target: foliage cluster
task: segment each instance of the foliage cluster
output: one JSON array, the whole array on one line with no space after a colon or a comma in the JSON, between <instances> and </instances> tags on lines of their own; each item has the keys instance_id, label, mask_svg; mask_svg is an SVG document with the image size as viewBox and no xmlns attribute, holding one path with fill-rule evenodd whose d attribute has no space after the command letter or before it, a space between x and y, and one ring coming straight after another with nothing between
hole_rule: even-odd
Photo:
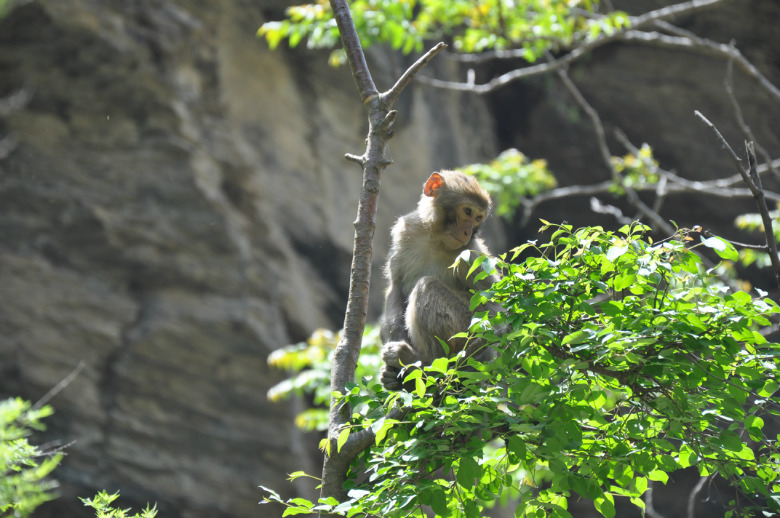
<instances>
[{"instance_id":1,"label":"foliage cluster","mask_svg":"<svg viewBox=\"0 0 780 518\"><path fill-rule=\"evenodd\" d=\"M281 348L269 355L268 361L271 366L288 371L292 375L269 389L268 398L272 401L281 401L294 395L311 397L314 406L305 410L296 416L295 422L298 427L307 431L317 430L324 431L328 429L328 411L331 395L329 381L333 352L340 339L340 335L329 330L321 329L314 332L307 341ZM381 344L378 327L367 326L364 333L360 359L355 375L357 379L368 377L379 371L381 360L379 353Z\"/></svg>"},{"instance_id":2,"label":"foliage cluster","mask_svg":"<svg viewBox=\"0 0 780 518\"><path fill-rule=\"evenodd\" d=\"M624 497L643 509L642 495L653 482L665 483L674 471L694 467L703 476L722 476L735 490L724 503L732 516L780 512L780 454L776 435L765 433L765 425L780 416L778 349L758 331L779 308L773 301L724 288L703 265L682 234L657 243L643 236L645 226L624 227L618 234L595 228L544 225L554 231L548 244L527 243L496 262L476 261L472 269L501 269L505 275L490 291L474 294L473 306L489 298L502 303L507 312L496 317L511 330L497 338L486 315L477 315L470 331L491 339L500 353L498 360L484 365L462 356L437 360L429 367L410 370L406 379L416 388L388 395L370 375L338 396L352 405L353 422L340 432L337 448L352 434L369 427L376 433L376 444L354 460L348 502L322 501L317 504L302 499L286 502L288 515L323 510L343 515L424 516L426 508L443 517L477 517L485 507L510 500L516 507L515 516L569 517L568 500L579 497L589 498L604 517L615 516L615 497ZM732 258L737 251L719 237L694 245L713 248L720 256ZM391 419L385 416L392 407L404 408L403 418ZM516 263L518 255L534 254ZM268 499L282 501L274 492Z\"/></svg>"},{"instance_id":3,"label":"foliage cluster","mask_svg":"<svg viewBox=\"0 0 780 518\"><path fill-rule=\"evenodd\" d=\"M154 518L157 514L156 506L147 506L143 511L134 513L129 509L121 509L117 508L112 505L115 500L119 498L119 493L109 494L105 491L100 491L93 499L85 498L80 498L83 504L94 509L97 518Z\"/></svg>"},{"instance_id":4,"label":"foliage cluster","mask_svg":"<svg viewBox=\"0 0 780 518\"><path fill-rule=\"evenodd\" d=\"M541 159L531 160L518 150L512 148L504 151L494 160L486 164L472 164L458 169L465 173L474 176L489 193L495 205L495 213L510 221L514 215L517 207L517 200L549 190L556 186L556 180L548 168L546 160Z\"/></svg>"},{"instance_id":5,"label":"foliage cluster","mask_svg":"<svg viewBox=\"0 0 780 518\"><path fill-rule=\"evenodd\" d=\"M457 51L469 53L493 49L522 48L524 59L530 62L537 61L547 51L589 41L628 25L629 19L624 12L612 12L603 16L592 16L598 4L596 0L527 0L520 2L508 0L357 0L350 3L350 10L363 47L378 43L389 44L392 48L407 54L413 51L420 52L426 40L451 39ZM339 41L338 31L328 0L319 0L315 3L289 7L284 20L264 23L258 32L274 49L285 39L293 48L305 39L308 48L333 48ZM344 63L343 55L337 51L331 55L331 64Z\"/></svg>"},{"instance_id":6,"label":"foliage cluster","mask_svg":"<svg viewBox=\"0 0 780 518\"><path fill-rule=\"evenodd\" d=\"M621 186L615 186L615 191L622 194L626 187L636 189L649 185L658 183L659 177L657 172L658 168L658 162L653 158L652 148L647 144L643 144L640 148L633 152L627 154L622 157L612 156L611 160L614 171L621 176Z\"/></svg>"},{"instance_id":7,"label":"foliage cluster","mask_svg":"<svg viewBox=\"0 0 780 518\"><path fill-rule=\"evenodd\" d=\"M28 439L33 430L44 430L41 420L54 413L50 406L35 408L29 402L17 397L0 401L0 516L15 516L22 517L30 515L37 506L54 498L54 490L56 482L45 479L59 463L62 455L49 455L38 447L30 443Z\"/></svg>"}]
</instances>

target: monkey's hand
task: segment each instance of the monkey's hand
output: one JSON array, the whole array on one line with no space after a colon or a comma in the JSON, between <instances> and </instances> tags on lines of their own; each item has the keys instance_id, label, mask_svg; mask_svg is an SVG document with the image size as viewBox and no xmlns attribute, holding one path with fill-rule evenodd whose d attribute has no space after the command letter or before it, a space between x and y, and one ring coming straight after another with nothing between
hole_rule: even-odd
<instances>
[{"instance_id":1,"label":"monkey's hand","mask_svg":"<svg viewBox=\"0 0 780 518\"><path fill-rule=\"evenodd\" d=\"M386 390L395 391L400 390L403 385L401 377L404 366L410 365L420 360L417 353L414 350L407 342L401 341L395 341L384 344L382 350L382 358L384 362L380 372L380 381Z\"/></svg>"},{"instance_id":2,"label":"monkey's hand","mask_svg":"<svg viewBox=\"0 0 780 518\"><path fill-rule=\"evenodd\" d=\"M380 371L380 380L383 387L389 391L399 391L403 386L401 378L400 380L401 369L394 367L390 367L386 365L383 365Z\"/></svg>"},{"instance_id":3,"label":"monkey's hand","mask_svg":"<svg viewBox=\"0 0 780 518\"><path fill-rule=\"evenodd\" d=\"M466 250L457 258L453 267L453 272L456 277L463 285L466 289L473 290L484 291L490 289L494 283L499 280L499 276L490 266L493 261L487 253L477 250ZM479 257L483 257L483 264L475 271L468 275L472 265ZM481 270L490 274L476 282L475 279Z\"/></svg>"}]
</instances>

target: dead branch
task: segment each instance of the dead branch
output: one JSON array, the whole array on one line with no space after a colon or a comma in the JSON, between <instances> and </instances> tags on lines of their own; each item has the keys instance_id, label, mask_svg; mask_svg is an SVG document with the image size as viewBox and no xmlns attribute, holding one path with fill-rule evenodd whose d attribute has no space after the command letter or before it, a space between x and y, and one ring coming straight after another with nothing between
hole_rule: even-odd
<instances>
[{"instance_id":1,"label":"dead branch","mask_svg":"<svg viewBox=\"0 0 780 518\"><path fill-rule=\"evenodd\" d=\"M766 199L757 169L754 147L751 142L745 142L748 161L748 169L743 168L741 161L729 144L714 125L699 111L695 111L695 115L709 127L727 151L739 173L752 193L763 222L765 236L771 262L778 286L780 288L780 259L778 255L777 244L774 236L773 223L766 203Z\"/></svg>"}]
</instances>

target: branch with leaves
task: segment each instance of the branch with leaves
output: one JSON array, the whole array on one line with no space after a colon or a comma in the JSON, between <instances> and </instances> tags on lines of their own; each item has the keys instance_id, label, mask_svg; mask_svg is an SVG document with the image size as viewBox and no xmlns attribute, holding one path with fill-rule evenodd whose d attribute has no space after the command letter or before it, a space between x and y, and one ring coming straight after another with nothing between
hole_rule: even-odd
<instances>
[{"instance_id":1,"label":"branch with leaves","mask_svg":"<svg viewBox=\"0 0 780 518\"><path fill-rule=\"evenodd\" d=\"M583 15L588 21L586 29L573 33L569 39L548 43L546 51L554 50L555 44L569 49L565 54L550 61L515 69L495 77L483 84L476 84L472 81L462 82L445 81L429 77L421 76L420 81L435 87L485 94L524 78L551 73L576 62L596 49L607 44L621 39L636 38L646 33L638 31L646 26L683 16L690 15L723 3L728 0L693 0L665 7L636 16L629 16L617 11L602 13L584 11ZM465 54L453 55L453 59L467 63L482 63L489 60L500 59L527 59L529 55L526 47L517 49L497 50L475 54ZM600 32L594 32L593 27L604 26ZM703 48L711 48L702 44Z\"/></svg>"},{"instance_id":2,"label":"branch with leaves","mask_svg":"<svg viewBox=\"0 0 780 518\"><path fill-rule=\"evenodd\" d=\"M325 510L341 516L456 516L476 517L510 491L516 516L570 518L572 502L586 497L605 518L616 517L615 497L623 496L655 518L662 518L653 505L656 482L666 483L675 470L694 467L702 477L719 476L733 488L722 492L734 517L779 511L780 473L778 442L764 422L780 414L779 381L774 364L778 348L746 324L764 324L780 310L774 301L723 289L692 248L707 246L726 259L737 252L716 235L690 247L681 233L659 242L647 239L648 226L626 225L617 232L544 223L551 236L548 242L523 244L495 262L507 274L487 292L474 294L474 304L494 299L506 308L507 334L496 338L489 317L478 318L471 330L496 345L499 355L486 365L465 357L441 358L406 375L412 390L388 394L372 376L366 376L340 397L357 409L338 439L345 445L353 437L374 436L370 449L353 464L347 501L321 500L318 505L300 498L285 502L269 489L272 498L288 506L288 515ZM381 409L400 404L408 413L385 415ZM370 352L376 356L377 347L369 337ZM686 503L696 500L695 492L684 497ZM524 261L514 260L532 250Z\"/></svg>"}]
</instances>

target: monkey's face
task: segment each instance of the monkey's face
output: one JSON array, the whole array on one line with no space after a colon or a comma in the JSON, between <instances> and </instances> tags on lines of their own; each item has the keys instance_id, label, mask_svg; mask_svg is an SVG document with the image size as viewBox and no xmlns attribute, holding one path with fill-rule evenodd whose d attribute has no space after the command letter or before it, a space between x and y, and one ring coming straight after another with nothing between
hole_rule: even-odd
<instances>
[{"instance_id":1,"label":"monkey's face","mask_svg":"<svg viewBox=\"0 0 780 518\"><path fill-rule=\"evenodd\" d=\"M466 248L470 243L475 232L485 219L487 214L485 209L470 203L461 203L456 206L454 210L454 214L448 218L448 225L444 237L444 243L449 249L456 250Z\"/></svg>"}]
</instances>

